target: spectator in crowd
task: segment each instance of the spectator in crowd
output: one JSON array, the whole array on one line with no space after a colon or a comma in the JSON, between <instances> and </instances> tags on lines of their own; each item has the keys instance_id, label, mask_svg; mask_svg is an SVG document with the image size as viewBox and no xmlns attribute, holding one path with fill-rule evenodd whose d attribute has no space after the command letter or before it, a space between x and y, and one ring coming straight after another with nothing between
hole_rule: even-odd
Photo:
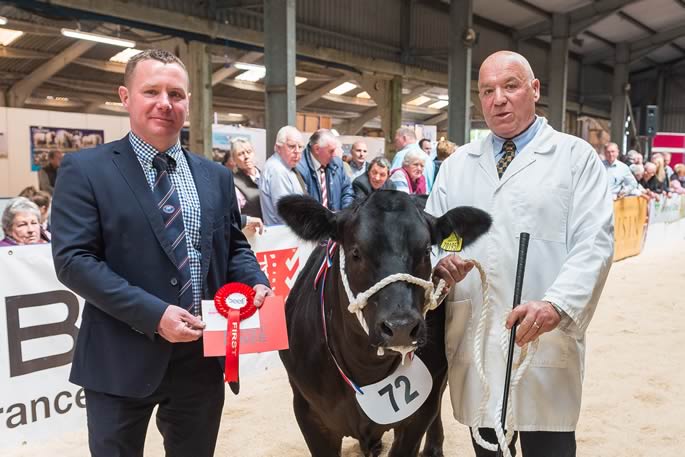
<instances>
[{"instance_id":1,"label":"spectator in crowd","mask_svg":"<svg viewBox=\"0 0 685 457\"><path fill-rule=\"evenodd\" d=\"M645 173L645 169L644 165L635 163L629 166L631 172L635 178L637 182L637 188L630 194L634 196L640 196L649 199L653 198L652 192L647 189L642 185L642 181Z\"/></svg>"},{"instance_id":2,"label":"spectator in crowd","mask_svg":"<svg viewBox=\"0 0 685 457\"><path fill-rule=\"evenodd\" d=\"M35 195L40 191L34 187L36 186L29 186L25 188L17 195L23 197L24 197L29 199Z\"/></svg>"},{"instance_id":3,"label":"spectator in crowd","mask_svg":"<svg viewBox=\"0 0 685 457\"><path fill-rule=\"evenodd\" d=\"M236 164L234 160L230 151L230 150L224 154L221 163L233 173L236 169Z\"/></svg>"},{"instance_id":4,"label":"spectator in crowd","mask_svg":"<svg viewBox=\"0 0 685 457\"><path fill-rule=\"evenodd\" d=\"M445 303L447 311L445 341L455 418L464 424L478 427L485 441L496 443L493 427L501 421L496 411L505 380L506 358L501 356L501 341L508 341L507 330L517 323L516 344L521 347L538 339L539 347L513 398L513 412L523 457L571 457L576 455L576 423L580 413L586 328L590 324L610 268L613 251L613 206L604 167L592 146L579 138L556 131L545 120L535 115L535 105L540 97L540 84L524 56L510 51L499 51L487 57L480 67L478 83L479 96L485 121L492 133L485 138L462 146L458 154L445 162L426 204L426 211L438 218L457 206L468 205L487 210L495 221L487 234L459 253L440 252L433 275L446 280L451 289ZM519 247L519 233L530 232L530 240L523 303L511 309ZM473 352L473 340L483 308L483 284L472 262L465 259L477 259L487 271L491 311L484 332L484 345L479 353ZM491 394L485 410L480 408L484 389L474 360L483 360L486 368L484 375ZM475 455L495 456L474 440ZM513 438L510 449L516 446Z\"/></svg>"},{"instance_id":5,"label":"spectator in crowd","mask_svg":"<svg viewBox=\"0 0 685 457\"><path fill-rule=\"evenodd\" d=\"M41 239L47 242L51 241L51 235L49 229L49 219L51 200L51 195L44 191L39 191L29 198L32 202L38 206L41 216L40 220L41 230Z\"/></svg>"},{"instance_id":6,"label":"spectator in crowd","mask_svg":"<svg viewBox=\"0 0 685 457\"><path fill-rule=\"evenodd\" d=\"M424 175L425 163L430 160L422 150L410 150L404 156L401 168L391 170L390 181L394 183L397 190L410 194L423 195L427 194L426 183L426 179Z\"/></svg>"},{"instance_id":7,"label":"spectator in crowd","mask_svg":"<svg viewBox=\"0 0 685 457\"><path fill-rule=\"evenodd\" d=\"M40 220L41 216L39 208L35 204L25 197L20 196L10 200L4 210L2 216L2 228L5 235L4 239L0 240L0 246L8 246L34 244L44 242L41 238L41 233Z\"/></svg>"},{"instance_id":8,"label":"spectator in crowd","mask_svg":"<svg viewBox=\"0 0 685 457\"><path fill-rule=\"evenodd\" d=\"M233 172L236 195L241 215L241 227L261 234L263 230L262 214L260 204L259 181L262 174L254 162L254 150L249 141L243 138L235 138L231 140L231 146L229 154L236 166Z\"/></svg>"},{"instance_id":9,"label":"spectator in crowd","mask_svg":"<svg viewBox=\"0 0 685 457\"><path fill-rule=\"evenodd\" d=\"M612 142L605 145L605 157L604 164L607 170L610 189L613 196L615 198L631 194L637 187L637 181L626 164L618 160L619 150L617 143Z\"/></svg>"},{"instance_id":10,"label":"spectator in crowd","mask_svg":"<svg viewBox=\"0 0 685 457\"><path fill-rule=\"evenodd\" d=\"M48 163L39 170L38 177L40 190L48 192L52 195L53 192L58 170L60 166L64 153L59 150L50 150L48 153Z\"/></svg>"},{"instance_id":11,"label":"spectator in crowd","mask_svg":"<svg viewBox=\"0 0 685 457\"><path fill-rule=\"evenodd\" d=\"M629 150L626 156L628 165L635 164L643 164L643 158L642 154L635 150Z\"/></svg>"},{"instance_id":12,"label":"spectator in crowd","mask_svg":"<svg viewBox=\"0 0 685 457\"><path fill-rule=\"evenodd\" d=\"M663 155L656 153L652 155L651 159L656 168L654 175L648 180L646 188L658 194L666 194L669 192L670 182L668 181L665 167L665 163Z\"/></svg>"},{"instance_id":13,"label":"spectator in crowd","mask_svg":"<svg viewBox=\"0 0 685 457\"><path fill-rule=\"evenodd\" d=\"M368 152L368 148L365 142L361 141L357 141L351 147L348 161L343 164L346 173L352 182L357 177L365 173L369 165L366 159Z\"/></svg>"},{"instance_id":14,"label":"spectator in crowd","mask_svg":"<svg viewBox=\"0 0 685 457\"><path fill-rule=\"evenodd\" d=\"M681 186L685 188L685 164L679 163L681 164L676 164L674 168L674 173L672 177L671 176L671 181L673 181L677 180L680 182Z\"/></svg>"},{"instance_id":15,"label":"spectator in crowd","mask_svg":"<svg viewBox=\"0 0 685 457\"><path fill-rule=\"evenodd\" d=\"M369 164L367 172L357 177L352 184L356 199L363 199L373 192L379 190L395 190L396 188L394 183L388 179L390 172L390 164L388 160L383 157L375 157Z\"/></svg>"},{"instance_id":16,"label":"spectator in crowd","mask_svg":"<svg viewBox=\"0 0 685 457\"><path fill-rule=\"evenodd\" d=\"M435 165L435 176L437 177L438 172L441 165L443 161L447 159L457 148L456 144L448 140L443 139L439 141L436 147L436 157L434 161Z\"/></svg>"},{"instance_id":17,"label":"spectator in crowd","mask_svg":"<svg viewBox=\"0 0 685 457\"><path fill-rule=\"evenodd\" d=\"M674 170L670 165L672 156L670 152L663 152L662 155L664 159L665 169L667 178L670 182L671 179L674 174Z\"/></svg>"},{"instance_id":18,"label":"spectator in crowd","mask_svg":"<svg viewBox=\"0 0 685 457\"><path fill-rule=\"evenodd\" d=\"M431 140L427 139L428 138L423 138L418 142L419 146L429 157L433 157L433 149Z\"/></svg>"},{"instance_id":19,"label":"spectator in crowd","mask_svg":"<svg viewBox=\"0 0 685 457\"><path fill-rule=\"evenodd\" d=\"M397 151L392 162L391 170L395 170L401 168L404 162L404 157L410 150L420 151L424 153L424 174L426 181L426 193L429 193L432 187L435 175L434 164L428 155L418 146L416 136L413 129L402 127L397 130L394 137L394 143Z\"/></svg>"},{"instance_id":20,"label":"spectator in crowd","mask_svg":"<svg viewBox=\"0 0 685 457\"><path fill-rule=\"evenodd\" d=\"M642 178L638 180L639 184L643 186L646 189L650 189L648 184L651 179L656 173L657 168L655 164L651 162L646 162L644 165L644 171L642 175Z\"/></svg>"},{"instance_id":21,"label":"spectator in crowd","mask_svg":"<svg viewBox=\"0 0 685 457\"><path fill-rule=\"evenodd\" d=\"M243 282L255 292L254 305L260 307L266 296L273 294L246 239L240 230L232 173L219 164L183 149L179 137L189 111L188 74L183 63L171 52L149 48L128 60L119 96L129 114L131 131L124 139L67 155L58 175L52 208L53 256L57 277L67 287L85 299L80 328L75 346L70 381L84 387L90 452L93 456L142 456L149 420L156 409L156 424L163 437L166 456L211 457L214 453L224 401L225 387L221 359L203 356L203 322L200 317L201 300L212 300L220 287L231 282Z\"/></svg>"},{"instance_id":22,"label":"spectator in crowd","mask_svg":"<svg viewBox=\"0 0 685 457\"><path fill-rule=\"evenodd\" d=\"M334 211L345 208L353 202L354 196L350 180L344 170L342 160L336 156L336 150L341 147L338 139L329 129L320 129L313 133L295 169L303 180L307 193L324 206Z\"/></svg>"},{"instance_id":23,"label":"spectator in crowd","mask_svg":"<svg viewBox=\"0 0 685 457\"><path fill-rule=\"evenodd\" d=\"M268 226L279 225L283 223L277 211L277 203L279 199L286 195L306 193L305 184L295 169L302 156L303 142L302 135L298 129L292 126L284 126L278 131L274 148L275 153L269 157L264 165L259 184L260 196L260 203L264 224Z\"/></svg>"}]
</instances>

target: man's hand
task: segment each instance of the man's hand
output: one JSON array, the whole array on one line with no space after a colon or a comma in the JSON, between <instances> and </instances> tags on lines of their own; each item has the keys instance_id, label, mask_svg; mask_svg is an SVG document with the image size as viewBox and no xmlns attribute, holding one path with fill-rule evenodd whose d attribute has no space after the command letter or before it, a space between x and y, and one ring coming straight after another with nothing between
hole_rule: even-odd
<instances>
[{"instance_id":1,"label":"man's hand","mask_svg":"<svg viewBox=\"0 0 685 457\"><path fill-rule=\"evenodd\" d=\"M253 287L254 291L255 289L256 294L254 298L254 304L256 308L260 308L264 301L267 296L273 296L274 294L270 288L262 284L258 284Z\"/></svg>"},{"instance_id":2,"label":"man's hand","mask_svg":"<svg viewBox=\"0 0 685 457\"><path fill-rule=\"evenodd\" d=\"M554 330L560 323L561 317L556 309L551 303L544 301L530 301L516 307L509 315L506 322L506 328L511 329L515 322L519 323L516 335L516 342L520 347L536 339L544 333Z\"/></svg>"},{"instance_id":3,"label":"man's hand","mask_svg":"<svg viewBox=\"0 0 685 457\"><path fill-rule=\"evenodd\" d=\"M157 327L157 331L163 338L172 343L185 342L189 342L197 340L202 336L202 331L205 327L205 323L182 308L174 305L169 305L166 309Z\"/></svg>"},{"instance_id":4,"label":"man's hand","mask_svg":"<svg viewBox=\"0 0 685 457\"><path fill-rule=\"evenodd\" d=\"M452 287L455 283L462 281L474 266L473 262L464 260L456 254L452 254L441 259L437 264L433 271L434 276L445 280L448 289Z\"/></svg>"},{"instance_id":5,"label":"man's hand","mask_svg":"<svg viewBox=\"0 0 685 457\"><path fill-rule=\"evenodd\" d=\"M263 222L260 218L247 216L245 228L250 230L261 235L264 230L264 226Z\"/></svg>"}]
</instances>

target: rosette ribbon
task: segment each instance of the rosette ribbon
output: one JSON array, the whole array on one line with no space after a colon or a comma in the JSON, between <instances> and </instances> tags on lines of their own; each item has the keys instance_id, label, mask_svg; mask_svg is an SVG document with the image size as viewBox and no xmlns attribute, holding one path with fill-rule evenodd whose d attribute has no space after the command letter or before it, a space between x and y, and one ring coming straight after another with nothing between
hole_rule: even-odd
<instances>
[{"instance_id":1,"label":"rosette ribbon","mask_svg":"<svg viewBox=\"0 0 685 457\"><path fill-rule=\"evenodd\" d=\"M219 289L215 295L215 307L218 312L227 319L226 344L225 377L225 382L238 382L239 378L240 323L239 322L252 316L258 310L254 305L255 290L243 283L234 282L226 284Z\"/></svg>"}]
</instances>

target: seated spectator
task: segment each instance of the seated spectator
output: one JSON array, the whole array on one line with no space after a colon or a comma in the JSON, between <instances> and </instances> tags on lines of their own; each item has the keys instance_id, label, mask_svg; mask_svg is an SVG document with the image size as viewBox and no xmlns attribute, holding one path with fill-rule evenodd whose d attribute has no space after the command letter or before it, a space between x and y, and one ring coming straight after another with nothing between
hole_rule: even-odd
<instances>
[{"instance_id":1,"label":"seated spectator","mask_svg":"<svg viewBox=\"0 0 685 457\"><path fill-rule=\"evenodd\" d=\"M603 162L607 171L610 190L615 199L622 196L631 194L637 187L637 182L627 165L618 160L619 153L619 149L616 143L608 143L605 147L605 159Z\"/></svg>"},{"instance_id":2,"label":"seated spectator","mask_svg":"<svg viewBox=\"0 0 685 457\"><path fill-rule=\"evenodd\" d=\"M436 179L440 167L443 161L447 159L457 148L456 144L450 141L442 139L444 140L439 141L436 147L437 154L434 160L435 166L435 175Z\"/></svg>"},{"instance_id":3,"label":"seated spectator","mask_svg":"<svg viewBox=\"0 0 685 457\"><path fill-rule=\"evenodd\" d=\"M405 155L402 162L402 167L391 171L390 179L395 185L398 190L410 194L423 195L427 194L426 179L423 174L426 160L430 160L422 150L418 149L411 149Z\"/></svg>"},{"instance_id":4,"label":"seated spectator","mask_svg":"<svg viewBox=\"0 0 685 457\"><path fill-rule=\"evenodd\" d=\"M40 219L41 231L41 239L47 242L51 241L51 235L49 231L49 219L51 200L51 195L44 191L39 191L31 197L29 199L38 206L41 215Z\"/></svg>"},{"instance_id":5,"label":"seated spectator","mask_svg":"<svg viewBox=\"0 0 685 457\"><path fill-rule=\"evenodd\" d=\"M231 141L230 157L235 164L234 172L234 177L235 191L241 214L241 227L250 229L262 233L263 226L259 190L259 181L261 176L261 172L254 162L254 150L250 142L243 138L236 138Z\"/></svg>"},{"instance_id":6,"label":"seated spectator","mask_svg":"<svg viewBox=\"0 0 685 457\"><path fill-rule=\"evenodd\" d=\"M0 246L9 246L33 244L45 242L41 240L40 219L41 217L39 208L35 204L25 197L17 197L9 201L2 215L2 228L5 234L5 238L0 241Z\"/></svg>"},{"instance_id":7,"label":"seated spectator","mask_svg":"<svg viewBox=\"0 0 685 457\"><path fill-rule=\"evenodd\" d=\"M396 188L394 183L388 179L390 172L390 164L388 160L382 157L375 157L369 164L367 171L355 179L352 184L355 194L355 198L362 199L366 197L376 190L395 190Z\"/></svg>"}]
</instances>

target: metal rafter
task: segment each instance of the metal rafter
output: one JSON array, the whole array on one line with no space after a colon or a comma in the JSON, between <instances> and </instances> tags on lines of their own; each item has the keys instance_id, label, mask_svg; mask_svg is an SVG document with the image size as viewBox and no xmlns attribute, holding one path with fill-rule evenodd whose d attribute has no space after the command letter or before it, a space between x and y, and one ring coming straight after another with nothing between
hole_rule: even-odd
<instances>
[{"instance_id":1,"label":"metal rafter","mask_svg":"<svg viewBox=\"0 0 685 457\"><path fill-rule=\"evenodd\" d=\"M681 25L636 41L629 44L631 56L631 60L643 57L654 50L663 46L680 37L685 36L685 25ZM594 64L613 57L614 53L613 49L600 51L588 55L582 60L586 64Z\"/></svg>"}]
</instances>

